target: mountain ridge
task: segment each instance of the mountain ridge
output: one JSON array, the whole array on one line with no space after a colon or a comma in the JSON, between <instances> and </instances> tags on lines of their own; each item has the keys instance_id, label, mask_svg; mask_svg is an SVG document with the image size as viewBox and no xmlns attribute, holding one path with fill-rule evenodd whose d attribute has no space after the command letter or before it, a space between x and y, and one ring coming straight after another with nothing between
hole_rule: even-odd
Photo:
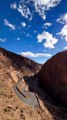
<instances>
[{"instance_id":1,"label":"mountain ridge","mask_svg":"<svg viewBox=\"0 0 67 120\"><path fill-rule=\"evenodd\" d=\"M5 65L7 65L7 68L8 68L8 65L9 67L12 66L15 70L19 70L22 71L22 72L27 74L27 71L28 73L35 73L39 71L42 65L41 65L33 61L34 61L27 58L17 54L9 51L2 48L0 48L0 60L2 62L2 59L4 60L3 65L5 63ZM2 59L1 58L2 58Z\"/></svg>"}]
</instances>

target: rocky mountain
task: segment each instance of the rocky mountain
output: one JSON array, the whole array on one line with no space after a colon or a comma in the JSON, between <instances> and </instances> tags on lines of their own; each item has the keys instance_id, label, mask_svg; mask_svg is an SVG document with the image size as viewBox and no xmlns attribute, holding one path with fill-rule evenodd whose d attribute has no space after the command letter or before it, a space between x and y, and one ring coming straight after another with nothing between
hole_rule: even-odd
<instances>
[{"instance_id":1,"label":"rocky mountain","mask_svg":"<svg viewBox=\"0 0 67 120\"><path fill-rule=\"evenodd\" d=\"M66 106L67 106L67 51L66 51L59 53L54 56L44 64L40 72L39 73L39 78L38 76L40 84L44 89L47 93L48 93L58 102L60 103L58 104L62 104Z\"/></svg>"},{"instance_id":2,"label":"rocky mountain","mask_svg":"<svg viewBox=\"0 0 67 120\"><path fill-rule=\"evenodd\" d=\"M9 79L10 78L13 77L11 78L15 81L13 82L17 82L17 80L22 78L24 76L26 76L37 73L41 68L41 65L35 62L34 61L19 55L8 51L2 48L0 48L0 72L2 72L2 73L7 75ZM18 76L18 79L17 78Z\"/></svg>"},{"instance_id":3,"label":"rocky mountain","mask_svg":"<svg viewBox=\"0 0 67 120\"><path fill-rule=\"evenodd\" d=\"M48 81L48 87L46 83L46 87L44 82L44 85L43 84L44 78L44 77L46 70L45 71L44 66L48 63L44 64L44 65L42 69L40 68L43 66L29 59L11 52L6 50L2 48L0 48L0 120L67 120L67 112L66 108L56 105L55 101L48 95L50 94L48 94L42 90L38 83L39 82L37 78L38 73L39 71L39 77L40 81L42 84L42 86L44 86L44 88L49 91L51 89L46 89L48 88L49 84L49 82ZM58 61L60 62L57 64L64 63L59 61L60 60L62 59L63 62L63 58L62 56ZM54 72L55 70L52 66L53 71ZM65 65L66 63L66 58L65 59ZM47 72L46 74L48 74L50 78L50 76ZM59 90L58 86L57 88L57 89ZM52 62L53 64L55 63L53 62ZM52 76L54 77L53 74ZM64 56L66 57L66 55ZM50 59L49 61L51 61ZM61 67L60 65L59 67ZM53 93L52 95L54 95ZM48 68L49 70L49 67ZM65 67L64 68L65 70ZM61 77L61 74L60 75ZM57 77L58 79L58 76ZM51 84L52 86L52 83ZM59 83L58 84L59 86Z\"/></svg>"},{"instance_id":4,"label":"rocky mountain","mask_svg":"<svg viewBox=\"0 0 67 120\"><path fill-rule=\"evenodd\" d=\"M0 120L27 120L29 119L30 120L30 112L35 116L31 116L31 119L34 119L35 120L36 113L34 114L32 109L25 105L18 97L15 93L13 89L13 86L18 83L18 81L22 80L24 76L31 76L38 72L41 68L41 65L29 59L16 54L8 51L2 48L0 48ZM28 116L28 118L26 117ZM27 113L27 116L26 115Z\"/></svg>"}]
</instances>

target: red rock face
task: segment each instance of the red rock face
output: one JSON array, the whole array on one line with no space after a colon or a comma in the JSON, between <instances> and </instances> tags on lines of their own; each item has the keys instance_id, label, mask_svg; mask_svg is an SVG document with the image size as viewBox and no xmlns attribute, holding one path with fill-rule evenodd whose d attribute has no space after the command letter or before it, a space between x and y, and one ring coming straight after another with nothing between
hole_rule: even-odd
<instances>
[{"instance_id":1,"label":"red rock face","mask_svg":"<svg viewBox=\"0 0 67 120\"><path fill-rule=\"evenodd\" d=\"M44 88L44 90L48 93L59 102L62 104L67 106L67 51L63 51L65 52L58 53L58 54L54 56L44 64L40 72L39 71L39 75L38 77L40 85Z\"/></svg>"}]
</instances>

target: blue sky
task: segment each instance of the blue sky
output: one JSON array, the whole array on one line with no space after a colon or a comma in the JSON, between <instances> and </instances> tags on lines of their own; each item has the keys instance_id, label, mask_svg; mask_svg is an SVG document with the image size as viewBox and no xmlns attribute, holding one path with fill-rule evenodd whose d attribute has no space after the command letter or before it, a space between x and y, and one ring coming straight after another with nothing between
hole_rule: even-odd
<instances>
[{"instance_id":1,"label":"blue sky","mask_svg":"<svg viewBox=\"0 0 67 120\"><path fill-rule=\"evenodd\" d=\"M67 0L4 0L6 1L2 0L0 2L0 47L2 47L8 50L22 55L32 59L36 61L36 62L43 63L51 57L58 52L62 51L67 49Z\"/></svg>"}]
</instances>

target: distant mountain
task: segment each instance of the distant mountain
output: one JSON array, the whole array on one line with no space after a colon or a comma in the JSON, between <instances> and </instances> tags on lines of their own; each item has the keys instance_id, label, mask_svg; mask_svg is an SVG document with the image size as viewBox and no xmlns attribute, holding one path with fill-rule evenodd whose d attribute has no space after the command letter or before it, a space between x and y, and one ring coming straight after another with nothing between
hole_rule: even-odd
<instances>
[{"instance_id":1,"label":"distant mountain","mask_svg":"<svg viewBox=\"0 0 67 120\"><path fill-rule=\"evenodd\" d=\"M55 100L64 105L67 106L67 51L66 51L59 53L54 56L43 65L41 70L40 70L38 78L39 80L40 85L42 86L47 93L49 93L49 95L51 95L54 99L55 97Z\"/></svg>"},{"instance_id":2,"label":"distant mountain","mask_svg":"<svg viewBox=\"0 0 67 120\"><path fill-rule=\"evenodd\" d=\"M41 68L41 65L35 62L34 61L22 56L8 51L2 48L0 48L0 71L1 71L9 76L14 76L15 75L17 79L17 75L19 80L20 78L21 80L22 76L24 76L28 75L26 76L37 73Z\"/></svg>"}]
</instances>

